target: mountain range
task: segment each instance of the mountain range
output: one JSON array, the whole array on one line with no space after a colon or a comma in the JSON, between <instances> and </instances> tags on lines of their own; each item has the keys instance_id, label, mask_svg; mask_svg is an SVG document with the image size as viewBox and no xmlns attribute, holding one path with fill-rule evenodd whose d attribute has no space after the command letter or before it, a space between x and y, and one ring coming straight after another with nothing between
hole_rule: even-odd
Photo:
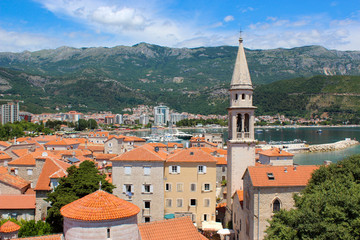
<instances>
[{"instance_id":1,"label":"mountain range","mask_svg":"<svg viewBox=\"0 0 360 240\"><path fill-rule=\"evenodd\" d=\"M123 108L141 104L156 105L162 103L180 112L184 111L193 113L208 114L225 114L228 103L228 90L238 47L227 46L192 48L171 48L143 43L131 47L121 46L110 48L99 47L93 48L81 48L61 47L56 49L31 52L12 53L6 52L0 53L0 92L3 99L14 99L23 100L22 109L35 113L76 110L84 112L99 111L107 111L120 112ZM246 49L246 54L253 83L255 87L255 100L259 93L265 93L261 89L280 80L296 78L288 82L284 80L281 84L292 84L300 79L309 79L316 75L330 76L335 75L345 76L350 75L360 75L360 51L345 51L329 50L320 46L306 46L289 49L253 50ZM259 113L265 113L272 112L272 108L265 108L259 105ZM303 115L310 114L307 110ZM256 103L263 104L261 100ZM271 94L266 96L272 98ZM259 100L263 98L259 95Z\"/></svg>"}]
</instances>

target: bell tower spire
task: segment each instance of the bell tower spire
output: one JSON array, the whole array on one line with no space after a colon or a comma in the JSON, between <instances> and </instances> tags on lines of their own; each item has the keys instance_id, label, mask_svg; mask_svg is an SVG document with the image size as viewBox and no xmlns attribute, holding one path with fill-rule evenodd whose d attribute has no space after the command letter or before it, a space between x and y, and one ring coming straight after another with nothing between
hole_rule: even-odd
<instances>
[{"instance_id":1,"label":"bell tower spire","mask_svg":"<svg viewBox=\"0 0 360 240\"><path fill-rule=\"evenodd\" d=\"M255 166L255 146L256 142L254 138L254 127L255 117L254 112L256 108L252 104L253 89L247 62L243 45L243 40L240 36L239 42L239 46L232 78L230 88L230 106L228 109L228 139L227 144L228 148L227 161L228 181L227 188L227 206L232 206L232 202L231 198L236 190L243 190L243 184L242 177L248 166Z\"/></svg>"}]
</instances>

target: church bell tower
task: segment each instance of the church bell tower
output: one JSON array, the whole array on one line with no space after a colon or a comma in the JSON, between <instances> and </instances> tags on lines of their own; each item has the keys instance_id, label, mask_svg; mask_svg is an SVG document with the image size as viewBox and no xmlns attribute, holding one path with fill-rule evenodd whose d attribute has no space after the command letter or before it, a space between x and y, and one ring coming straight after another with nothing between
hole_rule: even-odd
<instances>
[{"instance_id":1,"label":"church bell tower","mask_svg":"<svg viewBox=\"0 0 360 240\"><path fill-rule=\"evenodd\" d=\"M231 208L232 204L232 197L236 190L243 190L243 184L242 177L248 166L255 166L255 152L254 125L255 120L254 111L257 108L252 105L253 89L243 45L243 40L240 36L239 42L239 46L233 74L230 89L230 106L228 109L228 138L227 145L228 149L227 160L227 206Z\"/></svg>"}]
</instances>

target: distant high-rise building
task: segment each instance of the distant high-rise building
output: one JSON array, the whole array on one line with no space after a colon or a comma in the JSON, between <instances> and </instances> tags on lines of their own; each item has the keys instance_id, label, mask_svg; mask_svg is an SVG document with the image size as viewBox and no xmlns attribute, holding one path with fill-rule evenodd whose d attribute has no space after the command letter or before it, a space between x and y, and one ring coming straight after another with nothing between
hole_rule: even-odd
<instances>
[{"instance_id":1,"label":"distant high-rise building","mask_svg":"<svg viewBox=\"0 0 360 240\"><path fill-rule=\"evenodd\" d=\"M154 124L158 126L162 126L167 125L168 122L170 121L169 108L165 106L161 105L161 106L154 107Z\"/></svg>"},{"instance_id":2,"label":"distant high-rise building","mask_svg":"<svg viewBox=\"0 0 360 240\"><path fill-rule=\"evenodd\" d=\"M170 116L170 120L171 124L175 124L180 121L187 118L187 116L179 113L172 113Z\"/></svg>"},{"instance_id":3,"label":"distant high-rise building","mask_svg":"<svg viewBox=\"0 0 360 240\"><path fill-rule=\"evenodd\" d=\"M141 115L139 119L139 123L143 125L147 125L149 122L149 116L144 114L142 115Z\"/></svg>"},{"instance_id":4,"label":"distant high-rise building","mask_svg":"<svg viewBox=\"0 0 360 240\"><path fill-rule=\"evenodd\" d=\"M116 114L115 117L115 124L123 124L123 116L120 114Z\"/></svg>"},{"instance_id":5,"label":"distant high-rise building","mask_svg":"<svg viewBox=\"0 0 360 240\"><path fill-rule=\"evenodd\" d=\"M14 122L19 121L19 103L17 102L9 102L9 103L2 105L1 106L1 123L4 124L8 123L9 122L13 123Z\"/></svg>"}]
</instances>

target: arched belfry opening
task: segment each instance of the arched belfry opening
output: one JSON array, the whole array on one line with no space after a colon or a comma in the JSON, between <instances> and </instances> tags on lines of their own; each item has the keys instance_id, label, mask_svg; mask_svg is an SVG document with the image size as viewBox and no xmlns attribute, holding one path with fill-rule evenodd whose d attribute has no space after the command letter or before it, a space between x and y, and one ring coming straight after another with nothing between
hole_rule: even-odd
<instances>
[{"instance_id":1,"label":"arched belfry opening","mask_svg":"<svg viewBox=\"0 0 360 240\"><path fill-rule=\"evenodd\" d=\"M237 126L236 130L237 128L237 133L241 133L242 131L242 122L243 118L242 120L242 114L237 114Z\"/></svg>"},{"instance_id":2,"label":"arched belfry opening","mask_svg":"<svg viewBox=\"0 0 360 240\"><path fill-rule=\"evenodd\" d=\"M245 133L249 133L250 131L250 119L249 114L246 113L245 116L245 124L244 129Z\"/></svg>"}]
</instances>

